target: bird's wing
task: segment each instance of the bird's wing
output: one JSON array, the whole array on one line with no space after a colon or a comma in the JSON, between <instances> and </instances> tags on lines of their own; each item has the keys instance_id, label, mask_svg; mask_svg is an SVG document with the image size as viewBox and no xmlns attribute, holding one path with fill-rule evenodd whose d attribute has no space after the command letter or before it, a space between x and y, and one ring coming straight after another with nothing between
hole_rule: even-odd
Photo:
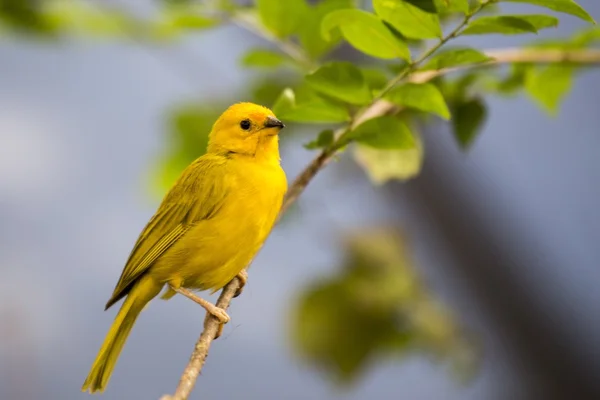
<instances>
[{"instance_id":1,"label":"bird's wing","mask_svg":"<svg viewBox=\"0 0 600 400\"><path fill-rule=\"evenodd\" d=\"M228 191L225 177L224 160L215 156L204 155L189 166L165 197L160 207L141 233L131 253L113 293L106 306L107 309L128 293L131 287L140 276L171 246L196 222L209 218L215 214L223 203Z\"/></svg>"}]
</instances>

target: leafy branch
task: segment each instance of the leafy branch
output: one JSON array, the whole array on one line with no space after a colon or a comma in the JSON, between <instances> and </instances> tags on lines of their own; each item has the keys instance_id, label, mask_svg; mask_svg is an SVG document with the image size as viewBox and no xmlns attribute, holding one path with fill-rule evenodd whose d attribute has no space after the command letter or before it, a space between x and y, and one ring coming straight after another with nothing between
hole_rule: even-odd
<instances>
[{"instance_id":1,"label":"leafy branch","mask_svg":"<svg viewBox=\"0 0 600 400\"><path fill-rule=\"evenodd\" d=\"M489 3L483 3L477 5L475 8L466 13L460 24L447 35L441 38L438 43L427 50L420 56L418 60L408 64L408 66L403 69L404 70L388 83L375 98L375 101L382 99L387 94L398 84L414 71L419 66L449 41L457 37L462 29L467 26L472 17L485 8Z\"/></svg>"}]
</instances>

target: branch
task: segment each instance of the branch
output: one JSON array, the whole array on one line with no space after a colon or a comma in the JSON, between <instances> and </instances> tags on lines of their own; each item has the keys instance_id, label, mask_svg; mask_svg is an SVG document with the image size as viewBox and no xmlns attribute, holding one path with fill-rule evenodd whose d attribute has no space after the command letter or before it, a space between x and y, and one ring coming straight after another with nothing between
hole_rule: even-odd
<instances>
[{"instance_id":1,"label":"branch","mask_svg":"<svg viewBox=\"0 0 600 400\"><path fill-rule=\"evenodd\" d=\"M408 80L415 83L423 83L446 74L457 71L484 67L497 66L514 63L521 64L533 63L534 64L545 64L556 63L573 64L600 65L600 49L568 50L555 49L513 48L491 50L484 51L484 53L493 60L484 63L463 65L456 67L443 69L418 72L412 74Z\"/></svg>"},{"instance_id":2,"label":"branch","mask_svg":"<svg viewBox=\"0 0 600 400\"><path fill-rule=\"evenodd\" d=\"M410 63L394 78L388 82L388 83L377 95L374 100L374 103L384 98L385 95L399 83L407 77L422 63L449 41L457 37L462 29L467 26L472 17L484 8L489 3L482 3L466 15L463 19L460 24L447 35L443 37L434 45L423 53L417 60Z\"/></svg>"},{"instance_id":3,"label":"branch","mask_svg":"<svg viewBox=\"0 0 600 400\"><path fill-rule=\"evenodd\" d=\"M237 12L228 16L229 20L236 25L241 28L276 45L279 49L297 63L300 68L307 71L312 70L315 66L315 64L299 45L289 40L279 38L267 30L253 18L251 14L241 12Z\"/></svg>"},{"instance_id":4,"label":"branch","mask_svg":"<svg viewBox=\"0 0 600 400\"><path fill-rule=\"evenodd\" d=\"M181 377L174 395L165 395L159 400L183 400L187 399L193 388L200 372L205 362L210 347L219 329L220 322L213 316L207 313L204 323L204 328L196 344L189 361ZM237 276L227 285L223 289L217 301L216 306L226 310L229 306L232 300L240 286Z\"/></svg>"},{"instance_id":5,"label":"branch","mask_svg":"<svg viewBox=\"0 0 600 400\"><path fill-rule=\"evenodd\" d=\"M493 59L485 63L465 65L437 70L417 72L408 77L406 80L415 83L425 83L437 77L445 75L454 72L478 68L498 66L509 64L550 64L559 63L585 65L593 66L600 65L600 49L574 50L546 49L530 49L509 48L505 49L489 50L483 52ZM385 100L379 100L369 107L365 113L369 112L369 118L389 114L400 107Z\"/></svg>"}]
</instances>

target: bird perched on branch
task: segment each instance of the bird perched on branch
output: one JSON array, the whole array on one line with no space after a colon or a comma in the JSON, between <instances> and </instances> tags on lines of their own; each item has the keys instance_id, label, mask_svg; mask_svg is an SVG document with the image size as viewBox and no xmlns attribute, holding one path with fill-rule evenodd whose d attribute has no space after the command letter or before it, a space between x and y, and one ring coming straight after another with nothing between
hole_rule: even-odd
<instances>
[{"instance_id":1,"label":"bird perched on branch","mask_svg":"<svg viewBox=\"0 0 600 400\"><path fill-rule=\"evenodd\" d=\"M104 391L118 357L139 313L166 285L165 300L179 293L199 303L222 323L226 323L230 318L224 310L197 296L187 289L217 291L237 276L245 283L244 268L249 264L266 239L275 222L287 188L286 176L280 165L278 135L284 124L267 108L251 103L241 103L230 106L216 121L210 134L207 152L187 167L167 194L156 212L138 238L111 297L106 304L106 309L126 296L83 385L82 391Z\"/></svg>"}]
</instances>

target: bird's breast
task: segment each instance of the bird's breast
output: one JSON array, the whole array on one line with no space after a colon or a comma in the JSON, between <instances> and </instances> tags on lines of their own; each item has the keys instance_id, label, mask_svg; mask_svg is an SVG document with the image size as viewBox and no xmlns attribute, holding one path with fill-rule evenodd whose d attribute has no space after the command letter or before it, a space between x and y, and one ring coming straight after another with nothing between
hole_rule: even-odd
<instances>
[{"instance_id":1,"label":"bird's breast","mask_svg":"<svg viewBox=\"0 0 600 400\"><path fill-rule=\"evenodd\" d=\"M241 165L239 173L234 180L229 201L232 214L235 214L234 220L242 223L246 229L254 228L259 237L268 234L279 212L287 186L285 175L279 166Z\"/></svg>"},{"instance_id":2,"label":"bird's breast","mask_svg":"<svg viewBox=\"0 0 600 400\"><path fill-rule=\"evenodd\" d=\"M240 163L229 167L227 195L218 211L210 219L199 222L191 231L182 238L188 250L183 273L187 287L208 288L217 289L223 286L249 264L268 236L277 218L287 186L284 173L279 166L267 167Z\"/></svg>"}]
</instances>

